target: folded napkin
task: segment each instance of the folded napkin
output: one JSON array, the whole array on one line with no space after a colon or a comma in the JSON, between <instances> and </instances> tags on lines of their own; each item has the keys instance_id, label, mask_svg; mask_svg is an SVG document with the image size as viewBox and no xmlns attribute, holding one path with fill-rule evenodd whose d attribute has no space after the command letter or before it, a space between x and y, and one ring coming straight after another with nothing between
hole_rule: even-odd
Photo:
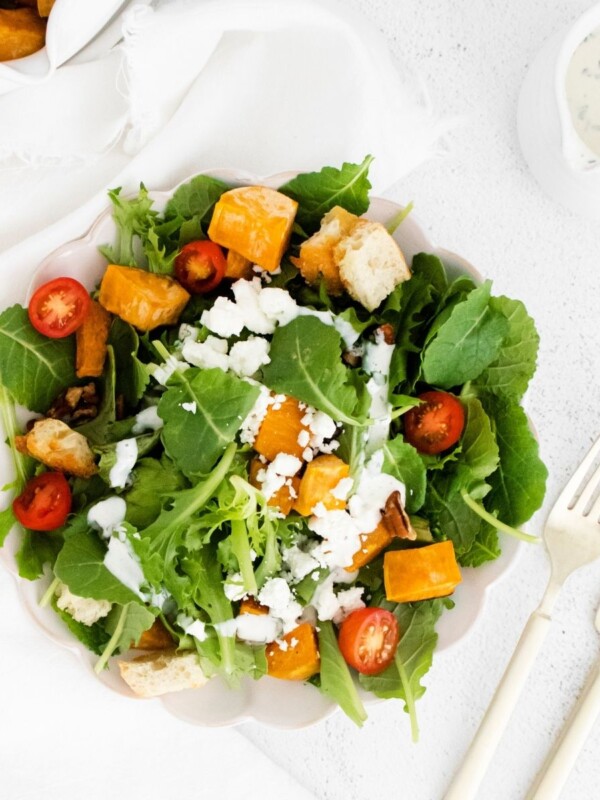
<instances>
[{"instance_id":1,"label":"folded napkin","mask_svg":"<svg viewBox=\"0 0 600 800\"><path fill-rule=\"evenodd\" d=\"M424 90L414 76L400 76L379 33L365 20L330 2L306 0L175 0L160 3L155 9L143 4L130 4L121 20L122 44L100 57L92 42L93 61L86 61L85 51L42 84L22 87L0 98L0 206L7 211L0 221L0 250L82 206L83 190L88 199L105 186L122 182L121 170L128 164L129 189L142 179L149 185L168 187L190 173L217 166L231 166L262 174L288 169L311 169L348 160L360 160L369 152L377 156L371 172L375 189L381 192L431 155L446 124L434 118ZM161 139L162 155L147 147L153 139Z\"/></svg>"}]
</instances>

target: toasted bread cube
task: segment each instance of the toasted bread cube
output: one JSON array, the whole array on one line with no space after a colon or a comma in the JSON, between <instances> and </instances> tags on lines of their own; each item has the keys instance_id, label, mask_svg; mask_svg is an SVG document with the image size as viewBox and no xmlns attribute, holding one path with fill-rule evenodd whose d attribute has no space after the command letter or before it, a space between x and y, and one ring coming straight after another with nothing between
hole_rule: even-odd
<instances>
[{"instance_id":1,"label":"toasted bread cube","mask_svg":"<svg viewBox=\"0 0 600 800\"><path fill-rule=\"evenodd\" d=\"M25 452L43 463L50 468L71 474L79 477L88 478L97 473L98 469L94 460L94 455L86 438L81 434L73 430L62 421L55 419L41 419L36 422L26 436L20 437L17 446L20 452Z\"/></svg>"},{"instance_id":2,"label":"toasted bread cube","mask_svg":"<svg viewBox=\"0 0 600 800\"><path fill-rule=\"evenodd\" d=\"M382 224L360 219L349 235L341 240L335 249L335 260L339 265L340 279L348 294L370 311L376 309L398 284L410 278L411 272L398 245Z\"/></svg>"},{"instance_id":3,"label":"toasted bread cube","mask_svg":"<svg viewBox=\"0 0 600 800\"><path fill-rule=\"evenodd\" d=\"M221 246L231 249L268 271L275 271L279 266L283 254L288 246L297 209L297 202L271 188L260 186L247 186L230 190L222 194L215 207L208 231L209 238Z\"/></svg>"},{"instance_id":4,"label":"toasted bread cube","mask_svg":"<svg viewBox=\"0 0 600 800\"><path fill-rule=\"evenodd\" d=\"M98 600L91 598L86 598L73 594L65 584L60 583L56 590L57 601L56 602L58 608L65 611L77 621L87 626L91 626L100 619L106 617L112 608L112 604L105 600Z\"/></svg>"},{"instance_id":5,"label":"toasted bread cube","mask_svg":"<svg viewBox=\"0 0 600 800\"><path fill-rule=\"evenodd\" d=\"M16 9L0 9L0 61L8 61L25 57L39 50L44 46L45 40L46 23L32 8L20 8Z\"/></svg>"},{"instance_id":6,"label":"toasted bread cube","mask_svg":"<svg viewBox=\"0 0 600 800\"><path fill-rule=\"evenodd\" d=\"M178 653L174 650L151 653L136 658L131 661L122 661L118 662L120 672L123 679L136 694L141 697L153 697L172 692L203 687L209 680L204 674L198 662L198 656L196 652L186 652Z\"/></svg>"},{"instance_id":7,"label":"toasted bread cube","mask_svg":"<svg viewBox=\"0 0 600 800\"><path fill-rule=\"evenodd\" d=\"M323 216L320 229L301 245L299 257L290 259L299 270L308 284L317 285L321 277L324 279L328 293L334 295L340 295L344 288L340 276L339 266L335 259L335 249L342 239L348 235L359 220L357 216L337 205Z\"/></svg>"}]
</instances>

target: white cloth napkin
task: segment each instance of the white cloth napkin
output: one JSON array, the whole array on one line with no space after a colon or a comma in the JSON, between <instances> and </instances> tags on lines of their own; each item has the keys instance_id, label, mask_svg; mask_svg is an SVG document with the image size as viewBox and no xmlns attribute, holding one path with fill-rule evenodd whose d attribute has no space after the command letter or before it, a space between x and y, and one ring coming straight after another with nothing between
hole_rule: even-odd
<instances>
[{"instance_id":1,"label":"white cloth napkin","mask_svg":"<svg viewBox=\"0 0 600 800\"><path fill-rule=\"evenodd\" d=\"M5 210L0 221L0 250L64 216L106 186L122 182L121 169L137 153L131 186L140 180L157 182L166 187L188 174L213 166L231 166L262 174L288 169L309 169L375 154L371 177L378 192L386 188L431 155L446 124L434 119L424 90L414 76L400 75L381 36L364 20L325 0L166 0L156 10L137 3L129 7L122 20L123 42L116 50L85 64L85 50L74 63L62 67L44 84L20 88L0 98L0 206ZM159 135L165 151L157 163L145 145Z\"/></svg>"}]
</instances>

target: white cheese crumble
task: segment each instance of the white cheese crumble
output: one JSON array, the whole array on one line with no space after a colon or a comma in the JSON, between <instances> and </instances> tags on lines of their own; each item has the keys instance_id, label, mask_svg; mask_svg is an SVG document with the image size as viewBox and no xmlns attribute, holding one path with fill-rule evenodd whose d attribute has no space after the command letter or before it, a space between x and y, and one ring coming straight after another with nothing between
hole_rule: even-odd
<instances>
[{"instance_id":1,"label":"white cheese crumble","mask_svg":"<svg viewBox=\"0 0 600 800\"><path fill-rule=\"evenodd\" d=\"M277 638L281 624L278 620L269 614L242 614L236 617L237 636L241 639L251 643L264 644L271 642Z\"/></svg>"},{"instance_id":2,"label":"white cheese crumble","mask_svg":"<svg viewBox=\"0 0 600 800\"><path fill-rule=\"evenodd\" d=\"M137 413L135 419L135 423L132 429L132 433L136 435L142 434L146 431L155 431L161 429L164 424L163 420L159 417L157 406L150 406Z\"/></svg>"},{"instance_id":3,"label":"white cheese crumble","mask_svg":"<svg viewBox=\"0 0 600 800\"><path fill-rule=\"evenodd\" d=\"M229 369L228 345L227 341L214 336L208 336L204 342L195 342L192 338L188 338L183 342L182 355L185 360L194 366L205 369L216 368L226 371Z\"/></svg>"},{"instance_id":4,"label":"white cheese crumble","mask_svg":"<svg viewBox=\"0 0 600 800\"><path fill-rule=\"evenodd\" d=\"M224 297L218 297L211 308L204 311L201 316L201 323L211 331L222 337L227 338L231 336L239 336L244 327L245 321L242 309L234 302Z\"/></svg>"},{"instance_id":5,"label":"white cheese crumble","mask_svg":"<svg viewBox=\"0 0 600 800\"><path fill-rule=\"evenodd\" d=\"M269 351L270 345L268 341L262 337L252 336L246 340L237 342L233 345L229 354L229 358L230 368L239 376L248 377L257 372L260 367L270 362Z\"/></svg>"},{"instance_id":6,"label":"white cheese crumble","mask_svg":"<svg viewBox=\"0 0 600 800\"><path fill-rule=\"evenodd\" d=\"M365 606L362 596L363 587L354 587L336 592L334 588L334 583L349 583L355 580L356 574L338 570L333 571L316 589L312 599L312 603L320 620L332 620L337 623L343 621L352 611Z\"/></svg>"},{"instance_id":7,"label":"white cheese crumble","mask_svg":"<svg viewBox=\"0 0 600 800\"><path fill-rule=\"evenodd\" d=\"M271 463L258 471L256 478L261 485L261 490L267 500L275 494L286 484L291 487L291 481L287 481L296 474L302 467L302 461L296 457L285 453L279 453Z\"/></svg>"},{"instance_id":8,"label":"white cheese crumble","mask_svg":"<svg viewBox=\"0 0 600 800\"><path fill-rule=\"evenodd\" d=\"M235 602L241 600L246 594L243 583L242 575L238 571L238 573L229 574L224 581L224 594L230 601Z\"/></svg>"},{"instance_id":9,"label":"white cheese crumble","mask_svg":"<svg viewBox=\"0 0 600 800\"><path fill-rule=\"evenodd\" d=\"M405 501L406 491L404 484L392 476L382 472L384 455L382 450L378 450L369 460L362 471L355 494L348 500L348 510L354 522L360 529L361 533L368 533L374 530L381 520L381 513L389 496L395 491L399 492L403 505Z\"/></svg>"},{"instance_id":10,"label":"white cheese crumble","mask_svg":"<svg viewBox=\"0 0 600 800\"><path fill-rule=\"evenodd\" d=\"M353 479L349 477L345 477L347 478L342 478L336 486L330 492L333 497L342 501L347 499L353 487Z\"/></svg>"},{"instance_id":11,"label":"white cheese crumble","mask_svg":"<svg viewBox=\"0 0 600 800\"><path fill-rule=\"evenodd\" d=\"M301 580L312 571L319 567L319 562L309 553L304 551L297 545L293 545L292 547L284 549L282 553L283 559L286 566L289 571L292 581L297 582Z\"/></svg>"},{"instance_id":12,"label":"white cheese crumble","mask_svg":"<svg viewBox=\"0 0 600 800\"><path fill-rule=\"evenodd\" d=\"M302 613L302 607L299 602L295 600L289 585L284 578L278 577L267 580L257 597L259 603L268 607L271 615L281 620L283 633L287 633L296 627L298 619Z\"/></svg>"},{"instance_id":13,"label":"white cheese crumble","mask_svg":"<svg viewBox=\"0 0 600 800\"><path fill-rule=\"evenodd\" d=\"M240 432L240 439L241 443L253 444L259 431L268 409L274 400L269 390L264 386L260 384L260 393L254 405L242 424Z\"/></svg>"},{"instance_id":14,"label":"white cheese crumble","mask_svg":"<svg viewBox=\"0 0 600 800\"><path fill-rule=\"evenodd\" d=\"M173 355L170 355L162 365L154 367L152 375L155 380L162 385L166 385L170 377L177 371L184 371L189 368L189 364L180 360Z\"/></svg>"},{"instance_id":15,"label":"white cheese crumble","mask_svg":"<svg viewBox=\"0 0 600 800\"><path fill-rule=\"evenodd\" d=\"M137 442L135 438L128 438L118 442L116 446L116 461L109 473L109 480L111 488L125 488L131 472L137 460L138 454Z\"/></svg>"},{"instance_id":16,"label":"white cheese crumble","mask_svg":"<svg viewBox=\"0 0 600 800\"><path fill-rule=\"evenodd\" d=\"M213 627L218 634L224 637L235 637L237 630L237 624L236 619L233 618L219 623L214 623Z\"/></svg>"},{"instance_id":17,"label":"white cheese crumble","mask_svg":"<svg viewBox=\"0 0 600 800\"><path fill-rule=\"evenodd\" d=\"M197 410L197 405L195 401L190 401L192 402L185 402L181 403L181 408L186 411L190 413L195 414Z\"/></svg>"}]
</instances>

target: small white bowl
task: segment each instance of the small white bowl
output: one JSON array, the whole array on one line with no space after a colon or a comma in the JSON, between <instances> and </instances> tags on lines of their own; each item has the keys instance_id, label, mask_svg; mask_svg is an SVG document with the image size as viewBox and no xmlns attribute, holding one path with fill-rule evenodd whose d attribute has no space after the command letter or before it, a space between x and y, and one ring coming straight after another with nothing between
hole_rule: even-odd
<instances>
[{"instance_id":1,"label":"small white bowl","mask_svg":"<svg viewBox=\"0 0 600 800\"><path fill-rule=\"evenodd\" d=\"M600 221L600 164L586 168L577 164L573 157L574 151L584 146L574 129L566 95L566 72L572 56L585 37L600 25L600 3L588 10L571 25L558 33L547 42L532 63L520 92L517 117L518 134L523 155L532 173L543 189L552 199L580 215Z\"/></svg>"},{"instance_id":2,"label":"small white bowl","mask_svg":"<svg viewBox=\"0 0 600 800\"><path fill-rule=\"evenodd\" d=\"M277 680L266 677L258 681L245 680L239 690L232 690L216 678L201 689L174 693L154 700L175 716L194 724L205 726L231 726L254 720L270 727L295 729L309 726L331 715L338 707L311 685ZM484 609L487 591L515 562L519 546L515 539L503 537L501 558L475 569L462 569L463 581L453 595L457 607L443 615L438 625L439 640L436 653L447 651L467 635ZM31 283L29 294L42 284L56 277L69 276L81 281L90 290L96 287L105 269L106 261L98 251L98 246L114 241L115 229L111 209L107 208L94 223L86 235L55 250L40 265ZM14 558L19 539L13 532L0 552L0 560L15 577L22 602L35 621L50 638L75 653L97 679L113 690L130 697L135 697L122 680L114 663L98 677L93 672L94 656L74 639L52 609L39 607L38 602L48 584L47 579L33 583L17 578ZM469 263L457 255L433 246L412 212L394 234L409 263L417 252L436 253L445 263L451 276L467 274L479 283L481 276ZM213 170L206 173L231 185L260 184L277 188L297 173L283 173L265 178L230 170ZM373 198L366 216L375 221L386 222L398 213L402 206L381 198ZM12 465L8 452L0 453L0 480L4 485L12 479ZM161 212L177 187L169 191L151 193L156 209ZM371 695L362 693L366 704L381 702Z\"/></svg>"}]
</instances>

